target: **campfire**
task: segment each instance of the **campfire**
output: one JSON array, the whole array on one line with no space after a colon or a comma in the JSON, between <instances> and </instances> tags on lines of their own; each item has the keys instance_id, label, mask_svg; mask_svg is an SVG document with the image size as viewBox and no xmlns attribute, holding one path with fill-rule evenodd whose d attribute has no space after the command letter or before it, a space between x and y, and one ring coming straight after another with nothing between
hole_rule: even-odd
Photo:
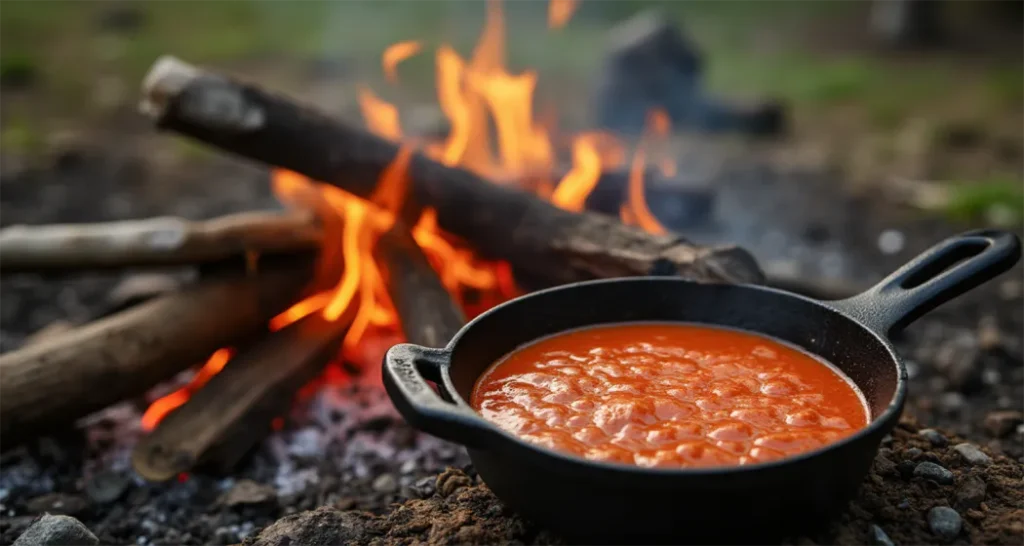
<instances>
[{"instance_id":1,"label":"campfire","mask_svg":"<svg viewBox=\"0 0 1024 546\"><path fill-rule=\"evenodd\" d=\"M504 58L504 26L500 4L492 1L481 38L469 59L442 45L436 52L437 100L451 127L445 138L434 141L405 136L400 110L363 86L358 97L366 127L351 125L249 83L168 57L156 61L143 85L142 111L159 127L273 168L272 185L286 212L251 212L203 221L163 218L106 224L10 227L0 235L0 265L4 272L37 272L181 265L198 266L198 283L0 357L0 432L8 442L43 434L124 399L136 397L191 367L196 370L188 384L151 402L140 423L148 433L136 446L132 462L137 473L153 481L167 480L203 465L229 467L280 422L297 395L325 381L345 381L342 362L378 369L382 349L404 339L424 346L443 347L467 319L531 289L588 279L641 275L674 275L705 282L762 282L762 274L750 255L738 247L703 247L665 229L645 203L653 179L675 176L675 165L651 146L672 129L664 112L651 110L646 136L630 144L606 132L561 133L534 113L535 72L510 73ZM396 86L402 60L424 53L419 43L408 40L386 49L381 64L388 81ZM550 25L555 28L568 22L575 2L551 1Z\"/></svg>"}]
</instances>

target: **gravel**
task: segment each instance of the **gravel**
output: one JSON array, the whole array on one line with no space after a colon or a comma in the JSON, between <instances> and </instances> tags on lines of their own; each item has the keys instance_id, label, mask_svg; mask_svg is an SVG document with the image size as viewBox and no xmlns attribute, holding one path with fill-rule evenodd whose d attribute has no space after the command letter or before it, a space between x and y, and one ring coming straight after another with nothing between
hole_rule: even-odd
<instances>
[{"instance_id":1,"label":"gravel","mask_svg":"<svg viewBox=\"0 0 1024 546\"><path fill-rule=\"evenodd\" d=\"M937 506L930 510L927 517L929 528L934 534L946 540L951 540L956 538L959 534L963 525L963 521L959 513L955 510L949 507L943 506Z\"/></svg>"},{"instance_id":2,"label":"gravel","mask_svg":"<svg viewBox=\"0 0 1024 546\"><path fill-rule=\"evenodd\" d=\"M972 475L965 478L957 489L954 499L954 505L957 510L963 511L978 508L985 499L987 491L987 485L984 480L977 476Z\"/></svg>"},{"instance_id":3,"label":"gravel","mask_svg":"<svg viewBox=\"0 0 1024 546\"><path fill-rule=\"evenodd\" d=\"M939 484L946 485L951 485L954 481L954 476L951 471L937 464L930 462L922 462L917 465L913 472L913 476L931 480Z\"/></svg>"},{"instance_id":4,"label":"gravel","mask_svg":"<svg viewBox=\"0 0 1024 546\"><path fill-rule=\"evenodd\" d=\"M871 533L871 544L878 546L896 546L882 528L875 524L872 524L870 529Z\"/></svg>"},{"instance_id":5,"label":"gravel","mask_svg":"<svg viewBox=\"0 0 1024 546\"><path fill-rule=\"evenodd\" d=\"M969 463L973 465L989 465L992 461L991 457L984 453L980 448L973 444L965 442L956 445L952 448L959 454Z\"/></svg>"},{"instance_id":6,"label":"gravel","mask_svg":"<svg viewBox=\"0 0 1024 546\"><path fill-rule=\"evenodd\" d=\"M99 540L79 521L73 517L62 515L48 515L41 517L13 542L13 546L89 546L99 544Z\"/></svg>"},{"instance_id":7,"label":"gravel","mask_svg":"<svg viewBox=\"0 0 1024 546\"><path fill-rule=\"evenodd\" d=\"M928 428L920 430L919 434L927 439L934 447L945 447L948 443L948 441L944 435L933 429Z\"/></svg>"}]
</instances>

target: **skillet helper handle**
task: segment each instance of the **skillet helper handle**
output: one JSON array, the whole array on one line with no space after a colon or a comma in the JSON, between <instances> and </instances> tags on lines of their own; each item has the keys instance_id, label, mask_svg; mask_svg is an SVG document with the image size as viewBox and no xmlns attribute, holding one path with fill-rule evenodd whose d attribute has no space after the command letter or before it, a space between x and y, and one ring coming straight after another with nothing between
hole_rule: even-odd
<instances>
[{"instance_id":1,"label":"skillet helper handle","mask_svg":"<svg viewBox=\"0 0 1024 546\"><path fill-rule=\"evenodd\" d=\"M442 349L434 349L412 344L398 344L388 350L384 358L383 373L384 384L390 398L400 413L411 425L432 435L470 447L481 447L484 439L494 431L493 427L470 409L445 400L426 382L425 375L437 384L442 393L449 398L441 381L441 370L448 365L449 353Z\"/></svg>"},{"instance_id":2,"label":"skillet helper handle","mask_svg":"<svg viewBox=\"0 0 1024 546\"><path fill-rule=\"evenodd\" d=\"M875 330L886 335L899 331L932 309L984 283L1011 268L1021 256L1021 243L1017 236L1008 232L996 230L977 230L964 233L945 240L924 252L873 287L854 297L829 304L851 315Z\"/></svg>"}]
</instances>

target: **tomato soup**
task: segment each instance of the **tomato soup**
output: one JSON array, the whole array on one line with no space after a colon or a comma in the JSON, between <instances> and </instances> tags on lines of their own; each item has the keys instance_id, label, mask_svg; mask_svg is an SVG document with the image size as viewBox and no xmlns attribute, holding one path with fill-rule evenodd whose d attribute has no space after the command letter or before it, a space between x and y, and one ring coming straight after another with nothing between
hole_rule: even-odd
<instances>
[{"instance_id":1,"label":"tomato soup","mask_svg":"<svg viewBox=\"0 0 1024 546\"><path fill-rule=\"evenodd\" d=\"M520 348L500 360L477 380L470 403L484 418L524 440L589 459L655 467L699 467L752 464L777 459L812 450L846 437L868 424L866 404L853 384L833 367L801 351L765 337L740 331L684 324L633 323L594 327L562 333Z\"/></svg>"}]
</instances>

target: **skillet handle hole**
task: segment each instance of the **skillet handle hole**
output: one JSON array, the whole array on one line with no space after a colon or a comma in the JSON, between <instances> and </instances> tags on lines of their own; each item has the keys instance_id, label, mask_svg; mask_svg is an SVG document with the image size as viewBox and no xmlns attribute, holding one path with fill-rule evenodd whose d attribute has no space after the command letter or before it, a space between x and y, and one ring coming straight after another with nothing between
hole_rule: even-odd
<instances>
[{"instance_id":1,"label":"skillet handle hole","mask_svg":"<svg viewBox=\"0 0 1024 546\"><path fill-rule=\"evenodd\" d=\"M926 262L907 275L899 285L900 288L907 290L918 287L937 277L944 272L963 262L979 255L991 245L985 241L965 241L948 252L937 256L931 261Z\"/></svg>"}]
</instances>

